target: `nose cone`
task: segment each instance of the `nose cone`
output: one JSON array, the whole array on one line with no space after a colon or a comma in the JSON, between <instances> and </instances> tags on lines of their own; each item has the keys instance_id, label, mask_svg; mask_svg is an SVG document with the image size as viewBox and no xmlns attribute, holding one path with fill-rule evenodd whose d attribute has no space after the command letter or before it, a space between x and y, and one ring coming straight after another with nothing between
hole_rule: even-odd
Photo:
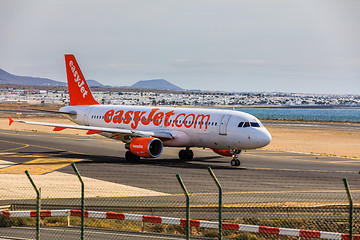
<instances>
[{"instance_id":1,"label":"nose cone","mask_svg":"<svg viewBox=\"0 0 360 240\"><path fill-rule=\"evenodd\" d=\"M270 143L272 138L270 133L269 132L266 128L264 128L261 135L259 137L259 139L258 139L261 145L261 147L263 147L269 144Z\"/></svg>"}]
</instances>

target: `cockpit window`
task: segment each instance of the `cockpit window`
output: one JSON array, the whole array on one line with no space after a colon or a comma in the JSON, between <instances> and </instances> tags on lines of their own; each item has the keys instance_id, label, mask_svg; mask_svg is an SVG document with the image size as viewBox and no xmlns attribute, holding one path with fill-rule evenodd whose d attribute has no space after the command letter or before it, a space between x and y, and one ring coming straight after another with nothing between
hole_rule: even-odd
<instances>
[{"instance_id":1,"label":"cockpit window","mask_svg":"<svg viewBox=\"0 0 360 240\"><path fill-rule=\"evenodd\" d=\"M250 122L252 128L253 127L260 127L259 123L255 122Z\"/></svg>"},{"instance_id":2,"label":"cockpit window","mask_svg":"<svg viewBox=\"0 0 360 240\"><path fill-rule=\"evenodd\" d=\"M250 123L249 122L245 122L243 126L244 128L249 127L250 127Z\"/></svg>"},{"instance_id":3,"label":"cockpit window","mask_svg":"<svg viewBox=\"0 0 360 240\"><path fill-rule=\"evenodd\" d=\"M238 125L238 127L242 127L244 123L245 122L240 122Z\"/></svg>"}]
</instances>

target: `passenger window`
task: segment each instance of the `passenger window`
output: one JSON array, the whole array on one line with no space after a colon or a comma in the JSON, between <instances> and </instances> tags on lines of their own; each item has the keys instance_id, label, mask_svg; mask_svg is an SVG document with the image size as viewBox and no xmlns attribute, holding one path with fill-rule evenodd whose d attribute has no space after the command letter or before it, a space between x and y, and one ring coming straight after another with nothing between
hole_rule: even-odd
<instances>
[{"instance_id":1,"label":"passenger window","mask_svg":"<svg viewBox=\"0 0 360 240\"><path fill-rule=\"evenodd\" d=\"M249 127L250 127L250 123L249 122L245 122L243 126L244 128Z\"/></svg>"},{"instance_id":2,"label":"passenger window","mask_svg":"<svg viewBox=\"0 0 360 240\"><path fill-rule=\"evenodd\" d=\"M259 123L255 122L251 122L250 125L251 123L251 127L260 127Z\"/></svg>"},{"instance_id":3,"label":"passenger window","mask_svg":"<svg viewBox=\"0 0 360 240\"><path fill-rule=\"evenodd\" d=\"M238 125L238 127L242 127L244 123L245 122L240 122Z\"/></svg>"}]
</instances>

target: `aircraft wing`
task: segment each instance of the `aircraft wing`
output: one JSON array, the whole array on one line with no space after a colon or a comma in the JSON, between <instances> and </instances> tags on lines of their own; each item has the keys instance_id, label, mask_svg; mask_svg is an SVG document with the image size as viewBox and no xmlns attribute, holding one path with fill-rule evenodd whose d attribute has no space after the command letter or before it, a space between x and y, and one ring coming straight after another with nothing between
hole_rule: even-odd
<instances>
[{"instance_id":1,"label":"aircraft wing","mask_svg":"<svg viewBox=\"0 0 360 240\"><path fill-rule=\"evenodd\" d=\"M34 111L43 112L55 114L59 114L72 115L77 115L77 113L75 111L71 112L63 112L55 110L38 109L35 108L26 108L26 109Z\"/></svg>"},{"instance_id":2,"label":"aircraft wing","mask_svg":"<svg viewBox=\"0 0 360 240\"><path fill-rule=\"evenodd\" d=\"M9 122L9 126L14 122L18 122L27 124L38 125L53 127L54 127L53 131L60 131L66 129L66 128L82 130L88 130L87 134L93 134L103 132L111 133L115 135L126 135L136 137L155 137L160 138L166 140L173 139L173 137L169 132L159 131L146 131L130 130L118 128L99 127L95 126L74 125L68 124L59 124L55 123L37 122L17 120L14 120L9 117L8 116Z\"/></svg>"}]
</instances>

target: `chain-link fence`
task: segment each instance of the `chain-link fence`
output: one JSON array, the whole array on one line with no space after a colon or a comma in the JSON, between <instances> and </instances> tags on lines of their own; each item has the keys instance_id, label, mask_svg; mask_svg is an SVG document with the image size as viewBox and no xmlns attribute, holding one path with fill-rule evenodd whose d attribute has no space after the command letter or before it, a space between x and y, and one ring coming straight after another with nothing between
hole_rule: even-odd
<instances>
[{"instance_id":1,"label":"chain-link fence","mask_svg":"<svg viewBox=\"0 0 360 240\"><path fill-rule=\"evenodd\" d=\"M280 175L268 174L265 168L260 178L255 174L252 179L251 173L240 172L233 181L229 181L221 168L213 171L218 177L221 184L224 179L222 202L222 238L230 239L350 239L347 235L350 230L350 205L342 177L335 182L331 172L315 171L311 174L304 175L301 171L294 171L291 178ZM158 238L169 239L184 238L186 234L186 198L178 182L178 189L162 189L161 181L177 181L176 176L167 179L159 179L153 189L148 189L84 178L85 189L84 230L84 239L129 239ZM71 173L58 175L54 173L49 178L41 175L32 176L35 184L41 193L40 239L81 239L81 185L76 175ZM22 175L8 175L1 188L0 197L1 214L0 219L0 237L36 239L36 192L25 173ZM206 168L198 168L199 173L209 175L208 181L199 186L196 180L198 176L184 176L183 181L190 194L190 238L215 239L219 237L218 232L219 210L218 206L219 192L217 187ZM353 211L354 239L359 239L360 231L359 222L360 183L358 173L345 171L342 175L348 179L354 204ZM243 189L245 191L233 191Z\"/></svg>"}]
</instances>

